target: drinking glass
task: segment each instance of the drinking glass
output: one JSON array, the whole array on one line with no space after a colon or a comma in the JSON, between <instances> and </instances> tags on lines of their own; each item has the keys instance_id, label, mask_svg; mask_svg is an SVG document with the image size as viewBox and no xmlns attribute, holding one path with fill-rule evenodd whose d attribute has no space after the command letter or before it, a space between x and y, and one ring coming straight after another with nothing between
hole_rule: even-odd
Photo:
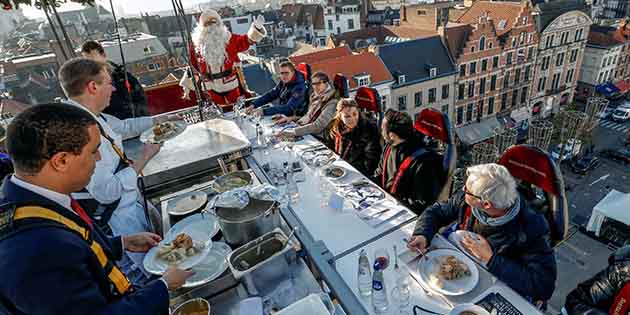
<instances>
[{"instance_id":1,"label":"drinking glass","mask_svg":"<svg viewBox=\"0 0 630 315\"><path fill-rule=\"evenodd\" d=\"M407 315L411 313L407 309L410 303L410 293L409 286L402 286L400 285L393 288L391 294L392 300L394 304L398 306L398 310L397 314L402 315Z\"/></svg>"},{"instance_id":2,"label":"drinking glass","mask_svg":"<svg viewBox=\"0 0 630 315\"><path fill-rule=\"evenodd\" d=\"M381 266L382 270L386 270L388 267L390 263L390 257L388 251L384 248L378 248L374 253L374 263L378 262Z\"/></svg>"}]
</instances>

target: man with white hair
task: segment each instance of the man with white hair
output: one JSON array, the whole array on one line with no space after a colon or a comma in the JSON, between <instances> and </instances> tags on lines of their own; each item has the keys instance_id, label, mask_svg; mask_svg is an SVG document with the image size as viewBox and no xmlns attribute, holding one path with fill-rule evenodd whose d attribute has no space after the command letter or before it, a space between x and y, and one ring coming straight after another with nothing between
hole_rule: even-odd
<instances>
[{"instance_id":1,"label":"man with white hair","mask_svg":"<svg viewBox=\"0 0 630 315\"><path fill-rule=\"evenodd\" d=\"M444 232L448 235L456 230L464 230L475 234L458 232L456 236L463 235L459 245L484 264L490 272L520 294L541 306L553 295L557 273L555 258L549 240L549 227L545 218L527 207L524 198L520 198L515 180L504 166L491 163L470 167L467 171L468 176L463 191L442 203L437 203L427 208L419 218L413 236L408 244L409 248L423 252L429 250L429 243L442 227L455 223Z\"/></svg>"},{"instance_id":2,"label":"man with white hair","mask_svg":"<svg viewBox=\"0 0 630 315\"><path fill-rule=\"evenodd\" d=\"M200 15L199 22L192 35L192 42L195 46L190 49L190 57L196 75L200 76L208 91L211 100L217 105L233 105L241 95L248 96L243 82L244 78L239 78L238 67L240 63L239 52L244 52L253 44L263 39L267 35L264 26L264 18L260 15L254 20L247 34L232 34L223 23L219 14L215 10L207 9ZM188 94L194 87L188 73L182 79L180 84L184 89L184 97L188 99Z\"/></svg>"}]
</instances>

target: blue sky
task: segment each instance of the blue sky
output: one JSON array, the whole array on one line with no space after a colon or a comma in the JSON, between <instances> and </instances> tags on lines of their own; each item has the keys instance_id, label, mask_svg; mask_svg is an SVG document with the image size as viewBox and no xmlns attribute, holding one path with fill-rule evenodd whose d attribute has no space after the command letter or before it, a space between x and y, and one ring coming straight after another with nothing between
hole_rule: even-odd
<instances>
[{"instance_id":1,"label":"blue sky","mask_svg":"<svg viewBox=\"0 0 630 315\"><path fill-rule=\"evenodd\" d=\"M126 15L134 15L141 13L169 10L172 9L171 0L135 0L131 1L117 0L113 1L117 15L120 15L121 8ZM44 17L44 13L41 11L29 6L22 5L21 8L26 16L32 18L37 18ZM211 2L208 0L182 0L183 6L187 8L197 4ZM63 4L60 9L61 11L81 9L81 5L73 3ZM98 3L109 9L110 6L108 1L97 0Z\"/></svg>"}]
</instances>

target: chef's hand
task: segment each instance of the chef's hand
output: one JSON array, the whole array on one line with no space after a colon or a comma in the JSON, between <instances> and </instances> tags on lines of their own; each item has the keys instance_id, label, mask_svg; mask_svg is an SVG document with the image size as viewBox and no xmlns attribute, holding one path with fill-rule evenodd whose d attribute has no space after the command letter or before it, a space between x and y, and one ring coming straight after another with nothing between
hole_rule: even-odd
<instances>
[{"instance_id":1,"label":"chef's hand","mask_svg":"<svg viewBox=\"0 0 630 315\"><path fill-rule=\"evenodd\" d=\"M481 261L487 264L491 258L493 254L492 248L486 239L480 236L478 237L478 241L468 235L465 235L461 241L461 245L472 255Z\"/></svg>"},{"instance_id":2,"label":"chef's hand","mask_svg":"<svg viewBox=\"0 0 630 315\"><path fill-rule=\"evenodd\" d=\"M123 243L126 251L141 253L147 252L150 249L158 244L162 240L159 235L147 232L139 233L123 236Z\"/></svg>"},{"instance_id":3,"label":"chef's hand","mask_svg":"<svg viewBox=\"0 0 630 315\"><path fill-rule=\"evenodd\" d=\"M427 250L428 243L426 237L422 235L414 235L416 236L412 236L407 245L409 249L423 253L425 253Z\"/></svg>"},{"instance_id":4,"label":"chef's hand","mask_svg":"<svg viewBox=\"0 0 630 315\"><path fill-rule=\"evenodd\" d=\"M175 114L161 115L153 118L153 125L163 123L167 121L180 121L184 119L184 118L181 114L177 113Z\"/></svg>"},{"instance_id":5,"label":"chef's hand","mask_svg":"<svg viewBox=\"0 0 630 315\"><path fill-rule=\"evenodd\" d=\"M143 147L143 158L148 161L149 160L155 156L160 150L162 146L162 144L150 143L145 143Z\"/></svg>"},{"instance_id":6,"label":"chef's hand","mask_svg":"<svg viewBox=\"0 0 630 315\"><path fill-rule=\"evenodd\" d=\"M188 278L195 274L190 270L183 270L176 267L170 266L165 272L162 277L167 284L168 291L173 291L178 289L182 287L185 283Z\"/></svg>"}]
</instances>

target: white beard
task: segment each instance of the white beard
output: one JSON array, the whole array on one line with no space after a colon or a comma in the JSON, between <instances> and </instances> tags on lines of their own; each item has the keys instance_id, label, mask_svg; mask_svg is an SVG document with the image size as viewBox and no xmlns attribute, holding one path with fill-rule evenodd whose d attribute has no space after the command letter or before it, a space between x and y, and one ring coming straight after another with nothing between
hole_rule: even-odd
<instances>
[{"instance_id":1,"label":"white beard","mask_svg":"<svg viewBox=\"0 0 630 315\"><path fill-rule=\"evenodd\" d=\"M226 56L226 52L225 50L231 36L231 34L225 26L220 22L207 28L200 24L194 29L192 36L192 40L195 46L196 51L204 58L205 62L209 65L212 72L220 72L224 64Z\"/></svg>"}]
</instances>

